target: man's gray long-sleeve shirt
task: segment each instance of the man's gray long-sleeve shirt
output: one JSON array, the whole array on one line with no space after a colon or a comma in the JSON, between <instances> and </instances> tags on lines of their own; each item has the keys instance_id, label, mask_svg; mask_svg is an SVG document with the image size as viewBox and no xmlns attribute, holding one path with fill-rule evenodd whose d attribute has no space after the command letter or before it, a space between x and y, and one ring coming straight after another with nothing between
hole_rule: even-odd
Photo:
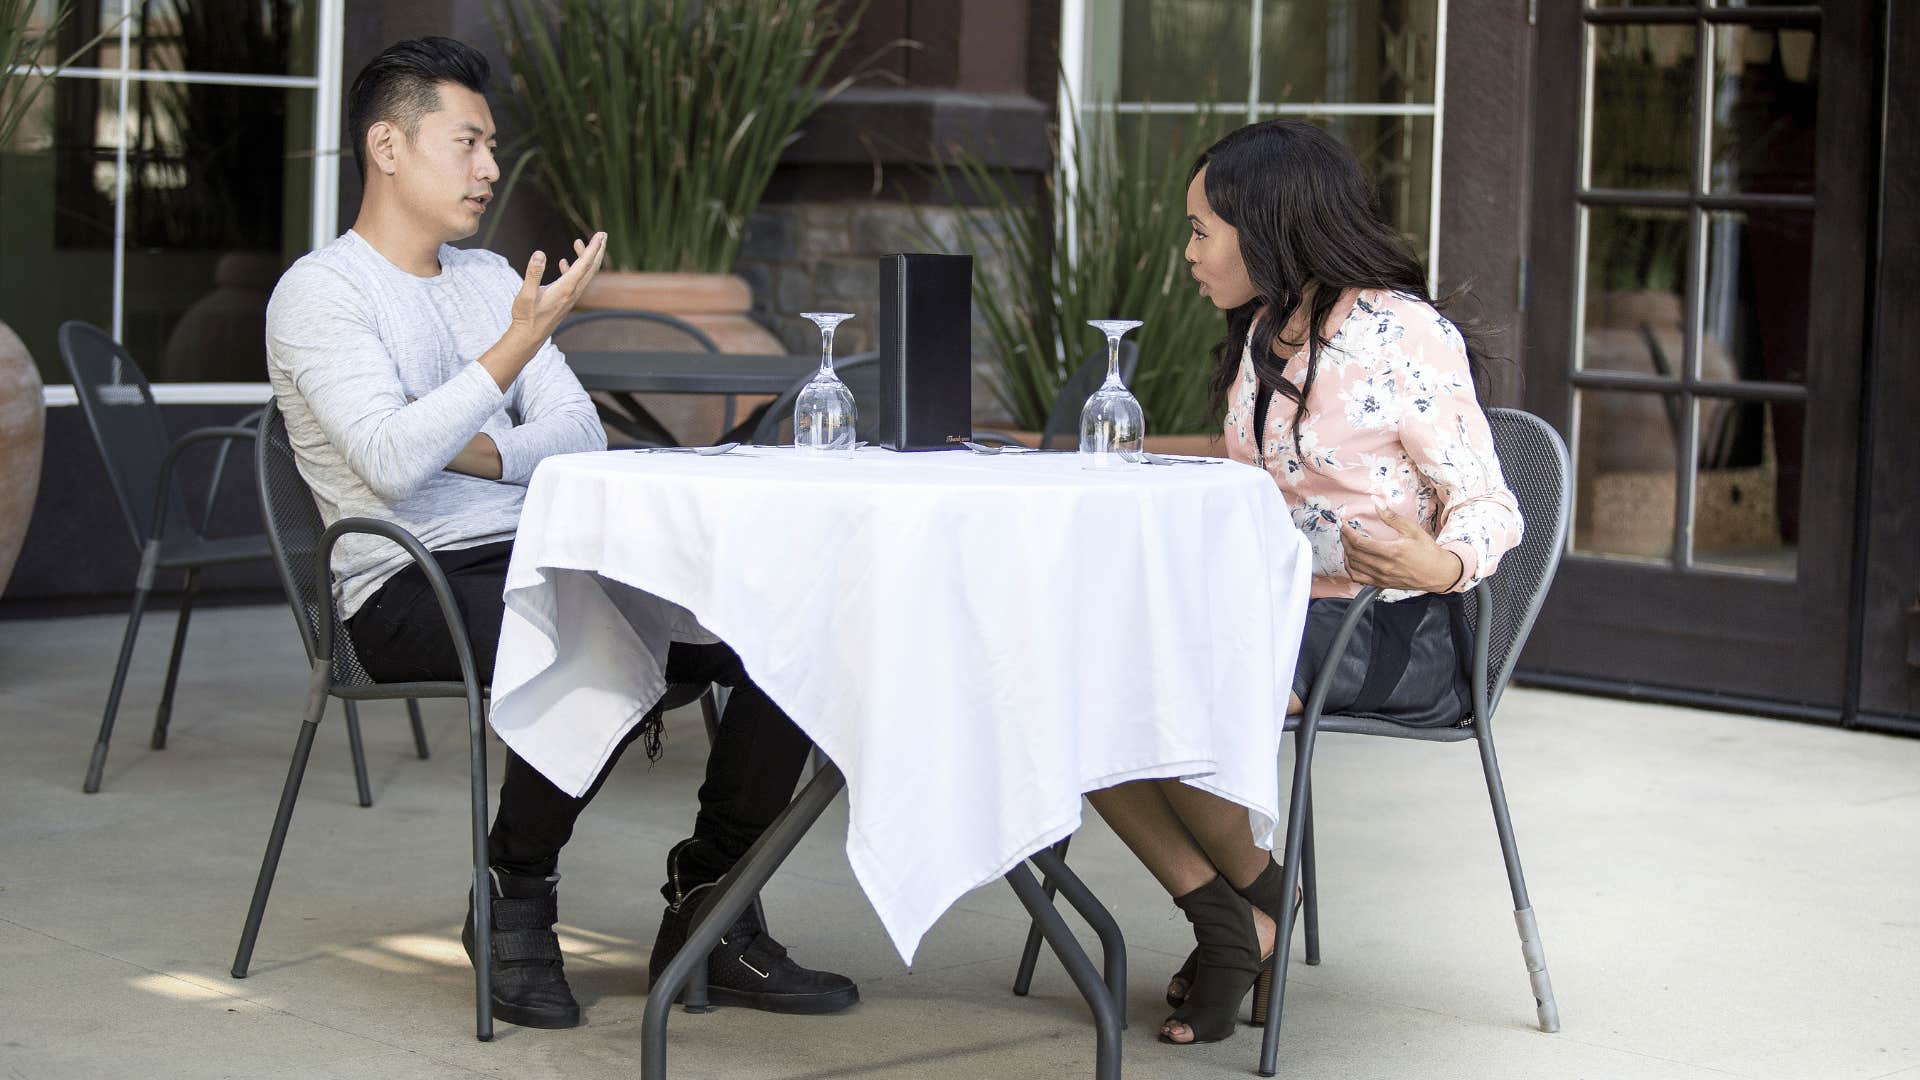
<instances>
[{"instance_id":1,"label":"man's gray long-sleeve shirt","mask_svg":"<svg viewBox=\"0 0 1920 1080\"><path fill-rule=\"evenodd\" d=\"M528 480L538 462L549 455L605 449L605 434L594 409L560 352L547 341L505 394L476 360L504 334L522 277L502 257L487 251L439 248L440 274L427 279L403 272L352 231L302 258L280 279L268 307L266 344L270 381L302 473L327 524L356 515L388 520L410 531L432 550L465 548L514 537ZM342 618L351 614L409 559L397 546L376 537L349 535L335 548L333 567ZM494 481L445 470L456 454L481 431L492 439L502 460L502 479Z\"/></svg>"}]
</instances>

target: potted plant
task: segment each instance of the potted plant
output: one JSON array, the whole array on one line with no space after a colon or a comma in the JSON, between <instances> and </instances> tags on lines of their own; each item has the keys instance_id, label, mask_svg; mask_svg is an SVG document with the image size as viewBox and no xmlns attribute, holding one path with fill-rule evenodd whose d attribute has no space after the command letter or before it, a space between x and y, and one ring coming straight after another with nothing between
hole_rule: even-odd
<instances>
[{"instance_id":1,"label":"potted plant","mask_svg":"<svg viewBox=\"0 0 1920 1080\"><path fill-rule=\"evenodd\" d=\"M950 202L963 206L968 191L982 209L960 215L950 228L959 249L974 252L988 270L975 278L974 301L996 372L993 384L1000 405L1015 427L1038 432L1065 378L1104 340L1086 321L1098 318L1140 318L1140 362L1130 386L1146 412L1149 446L1170 451L1222 453L1216 421L1210 414L1207 388L1211 346L1223 332L1220 314L1194 288L1182 257L1188 231L1184 203L1191 164L1231 123L1210 111L1188 117L1156 117L1120 138L1123 125L1140 123L1148 117L1121 116L1109 107L1095 111L1092 125L1080 125L1072 108L1064 119L1078 150L1071 160L1062 153L1059 127L1053 131L1053 164L1037 198L1027 194L1009 170L991 168L966 148L952 147L937 177ZM923 222L926 242L940 244L936 230Z\"/></svg>"},{"instance_id":2,"label":"potted plant","mask_svg":"<svg viewBox=\"0 0 1920 1080\"><path fill-rule=\"evenodd\" d=\"M37 492L44 441L44 391L35 363L22 341L4 322L0 322L0 591L4 591L23 542ZM64 21L70 5L56 5L50 18L37 22L37 0L0 0L0 152L11 152L16 132L49 79L26 75L4 75L6 71L30 68Z\"/></svg>"},{"instance_id":3,"label":"potted plant","mask_svg":"<svg viewBox=\"0 0 1920 1080\"><path fill-rule=\"evenodd\" d=\"M601 228L608 233L607 261L581 304L582 308L644 307L686 317L731 349L776 350L777 341L745 318L751 298L746 282L732 273L747 220L757 206L776 164L802 124L847 83L821 88L864 3L840 16L833 0L501 0L497 13L511 72L514 106L526 148L514 165L509 187L522 169L580 236Z\"/></svg>"}]
</instances>

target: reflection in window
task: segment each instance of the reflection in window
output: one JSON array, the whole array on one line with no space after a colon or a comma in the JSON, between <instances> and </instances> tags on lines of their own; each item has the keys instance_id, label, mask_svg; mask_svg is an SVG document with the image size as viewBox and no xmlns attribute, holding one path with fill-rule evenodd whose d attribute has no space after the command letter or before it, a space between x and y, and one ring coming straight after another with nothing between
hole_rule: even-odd
<instances>
[{"instance_id":1,"label":"reflection in window","mask_svg":"<svg viewBox=\"0 0 1920 1080\"><path fill-rule=\"evenodd\" d=\"M228 75L272 75L289 82L288 71L312 71L314 59L305 5L288 0L249 3L241 19L232 3L203 0L151 0L136 9L127 31L135 46L123 64L117 33L81 61L119 72L158 68L185 73L186 81L125 80L119 75L68 74L55 79L9 147L0 148L0 228L8 240L0 254L0 314L26 341L49 384L67 382L54 338L60 322L79 318L114 331L153 382L263 382L264 305L278 274L311 244L314 90L305 85L232 85L218 80ZM106 15L83 8L64 32L59 55L67 55L118 17L116 3Z\"/></svg>"}]
</instances>

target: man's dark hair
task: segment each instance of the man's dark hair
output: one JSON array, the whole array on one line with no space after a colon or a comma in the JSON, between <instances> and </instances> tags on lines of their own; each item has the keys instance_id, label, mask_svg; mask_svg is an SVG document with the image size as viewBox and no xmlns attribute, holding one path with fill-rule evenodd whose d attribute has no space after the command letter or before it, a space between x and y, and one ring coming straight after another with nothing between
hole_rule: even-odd
<instances>
[{"instance_id":1,"label":"man's dark hair","mask_svg":"<svg viewBox=\"0 0 1920 1080\"><path fill-rule=\"evenodd\" d=\"M484 95L490 72L488 61L479 51L459 41L444 37L431 36L397 42L381 52L358 73L347 95L347 128L363 184L367 178L366 137L370 126L383 120L396 123L410 139L416 135L422 118L440 107L438 85L450 82Z\"/></svg>"}]
</instances>

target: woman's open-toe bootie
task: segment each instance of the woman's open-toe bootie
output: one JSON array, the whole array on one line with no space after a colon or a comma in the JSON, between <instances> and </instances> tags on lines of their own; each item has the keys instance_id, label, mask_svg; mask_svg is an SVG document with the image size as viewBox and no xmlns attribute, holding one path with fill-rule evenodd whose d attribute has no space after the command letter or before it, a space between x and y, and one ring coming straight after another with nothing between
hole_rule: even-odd
<instances>
[{"instance_id":1,"label":"woman's open-toe bootie","mask_svg":"<svg viewBox=\"0 0 1920 1080\"><path fill-rule=\"evenodd\" d=\"M1284 925L1280 904L1284 886L1284 873L1281 863L1270 861L1257 878L1244 889L1235 890L1246 900L1274 920L1276 926ZM1182 967L1171 977L1166 999L1169 1006L1177 1007L1184 1003L1194 980L1199 953L1197 948L1186 960ZM1264 1024L1265 991L1270 988L1271 972L1264 972L1256 989L1256 1004L1253 1022L1257 1025ZM1302 903L1302 894L1296 886L1292 907L1296 915Z\"/></svg>"},{"instance_id":2,"label":"woman's open-toe bootie","mask_svg":"<svg viewBox=\"0 0 1920 1080\"><path fill-rule=\"evenodd\" d=\"M1264 968L1251 906L1222 877L1218 877L1174 901L1193 925L1198 946L1193 982L1186 999L1168 1019L1188 1026L1195 1042L1216 1042L1233 1034L1240 1005Z\"/></svg>"}]
</instances>

